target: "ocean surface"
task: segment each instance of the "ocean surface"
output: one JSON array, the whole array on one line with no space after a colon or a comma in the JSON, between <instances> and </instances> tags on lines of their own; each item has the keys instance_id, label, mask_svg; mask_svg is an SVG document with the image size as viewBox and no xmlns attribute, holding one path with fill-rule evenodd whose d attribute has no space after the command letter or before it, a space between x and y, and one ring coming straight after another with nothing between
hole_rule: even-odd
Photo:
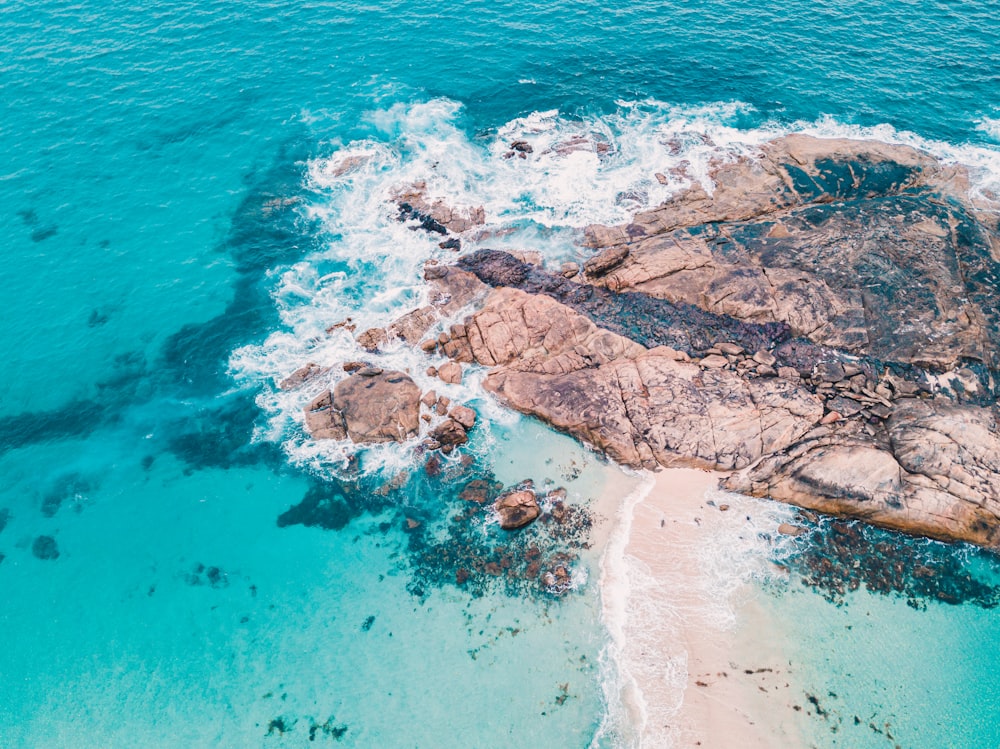
<instances>
[{"instance_id":1,"label":"ocean surface","mask_svg":"<svg viewBox=\"0 0 1000 749\"><path fill-rule=\"evenodd\" d=\"M690 179L704 179L710 160L733 158L769 137L793 130L908 142L972 168L974 190L1000 192L1000 6L993 2L907 0L515 3L188 2L124 3L7 0L0 8L0 188L2 331L0 347L0 747L627 747L639 741L616 702L623 671L602 615L601 558L618 507L639 483L582 446L481 396L474 369L462 385L443 386L423 375L426 359L400 347L377 358L479 411L481 422L460 454L430 465L408 445L362 450L306 439L300 412L310 393L279 391L277 382L308 361L333 364L362 355L348 331L328 327L351 316L358 329L384 324L423 302L422 263L454 255L396 220L389 193L418 179L457 206L484 206L492 236L478 245L537 251L553 262L586 257L574 238L586 223L618 221L688 185L685 177L653 178L686 160ZM757 575L760 565L734 564L718 595L742 579L785 621L815 747L1000 747L1000 624L994 587L1000 562L980 552L818 524L810 535L778 548L758 528L720 545L719 554L758 558L786 572ZM568 519L505 535L485 509L459 495L472 480L507 487L525 480L567 490ZM868 579L830 580L817 573L823 553L886 570ZM939 570L933 590L892 578L892 570L927 565ZM521 137L535 145L530 160L505 160L507 144ZM889 546L905 549L902 559L884 560Z\"/></svg>"}]
</instances>

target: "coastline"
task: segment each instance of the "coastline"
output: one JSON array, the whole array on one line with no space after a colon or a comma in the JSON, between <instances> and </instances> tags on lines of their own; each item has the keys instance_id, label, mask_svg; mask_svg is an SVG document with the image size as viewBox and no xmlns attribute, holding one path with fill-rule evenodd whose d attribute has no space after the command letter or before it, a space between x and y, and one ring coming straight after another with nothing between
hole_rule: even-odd
<instances>
[{"instance_id":1,"label":"coastline","mask_svg":"<svg viewBox=\"0 0 1000 749\"><path fill-rule=\"evenodd\" d=\"M752 577L769 572L770 564L759 531L774 530L785 508L715 490L720 473L688 469L670 469L647 476L645 483L624 501L601 567L605 621L610 631L620 679L616 690L623 714L621 722L631 727L633 734L628 744L641 747L701 747L715 749L736 746L763 749L804 745L802 718L792 707L793 679L788 658L782 648L782 626L757 597Z\"/></svg>"}]
</instances>

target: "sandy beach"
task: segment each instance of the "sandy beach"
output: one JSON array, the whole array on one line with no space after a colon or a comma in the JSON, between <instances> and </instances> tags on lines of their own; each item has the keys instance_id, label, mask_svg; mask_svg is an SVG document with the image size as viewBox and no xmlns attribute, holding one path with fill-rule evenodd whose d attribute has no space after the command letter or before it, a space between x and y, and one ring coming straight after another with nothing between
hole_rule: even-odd
<instances>
[{"instance_id":1,"label":"sandy beach","mask_svg":"<svg viewBox=\"0 0 1000 749\"><path fill-rule=\"evenodd\" d=\"M642 747L727 749L735 746L757 749L804 746L801 712L794 710L794 674L782 648L781 626L759 601L750 577L771 572L766 553L768 542L760 534L772 533L787 511L781 506L715 491L719 473L674 468L649 476L646 483L623 505L617 532L610 545L603 572L607 619L618 648L618 661L623 672L622 701Z\"/></svg>"}]
</instances>

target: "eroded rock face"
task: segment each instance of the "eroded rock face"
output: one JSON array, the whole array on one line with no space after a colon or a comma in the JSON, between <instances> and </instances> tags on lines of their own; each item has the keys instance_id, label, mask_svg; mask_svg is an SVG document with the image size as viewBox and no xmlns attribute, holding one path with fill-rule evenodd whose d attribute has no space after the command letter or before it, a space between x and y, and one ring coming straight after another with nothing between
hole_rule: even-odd
<instances>
[{"instance_id":1,"label":"eroded rock face","mask_svg":"<svg viewBox=\"0 0 1000 749\"><path fill-rule=\"evenodd\" d=\"M319 395L305 411L306 429L317 439L343 439L347 437L357 443L375 443L406 440L417 435L419 428L420 389L409 376L402 372L367 368L359 371L336 385L332 393L328 391Z\"/></svg>"},{"instance_id":2,"label":"eroded rock face","mask_svg":"<svg viewBox=\"0 0 1000 749\"><path fill-rule=\"evenodd\" d=\"M882 526L947 540L961 539L986 546L1000 547L1000 435L995 408L947 405L928 400L907 399L898 403L883 430L867 429L855 422L837 426L819 428L795 444L728 478L724 485L734 490L773 498L832 514L859 518Z\"/></svg>"},{"instance_id":3,"label":"eroded rock face","mask_svg":"<svg viewBox=\"0 0 1000 749\"><path fill-rule=\"evenodd\" d=\"M619 462L638 468L686 464L723 468L743 467L766 453L789 445L823 417L823 401L796 384L776 378L745 379L730 371L707 369L685 360L686 355L663 346L652 350L598 327L579 314L545 296L535 296L513 289L499 289L492 294L483 308L465 322L472 354L479 363L498 366L488 374L484 386L521 412L531 414L602 449Z\"/></svg>"}]
</instances>

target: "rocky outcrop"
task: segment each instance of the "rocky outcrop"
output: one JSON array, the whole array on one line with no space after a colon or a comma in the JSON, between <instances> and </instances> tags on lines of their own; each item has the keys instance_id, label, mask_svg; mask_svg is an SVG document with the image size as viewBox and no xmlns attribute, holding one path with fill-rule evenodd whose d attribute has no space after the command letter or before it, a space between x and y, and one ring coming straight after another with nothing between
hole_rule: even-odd
<instances>
[{"instance_id":1,"label":"rocky outcrop","mask_svg":"<svg viewBox=\"0 0 1000 749\"><path fill-rule=\"evenodd\" d=\"M588 226L583 241L594 253L586 262L547 272L538 258L489 250L466 254L453 266L430 264L425 268L431 301L387 327L362 332L358 342L374 350L400 340L453 361L427 370L448 382L460 381L463 363L487 367L484 387L510 406L583 440L630 467L701 466L729 471L726 488L905 531L1000 548L1000 430L997 405L1000 340L1000 238L996 218L970 197L966 173L911 148L872 142L788 136L763 145L755 155L715 167L712 191L695 185L621 227ZM314 401L306 423L315 436L350 435L355 441L401 439L415 435L420 421L417 386L363 369ZM428 393L424 447L449 451L464 442L476 414ZM418 189L400 195L401 215L438 234L460 233L483 221L480 213L447 210ZM539 511L532 492L515 491L499 499L495 508L505 528L532 521ZM294 388L323 373L307 367L285 381ZM433 337L427 334L442 318L454 323Z\"/></svg>"},{"instance_id":2,"label":"rocky outcrop","mask_svg":"<svg viewBox=\"0 0 1000 749\"><path fill-rule=\"evenodd\" d=\"M588 227L585 243L596 251L579 276L548 273L502 252L481 251L462 257L458 265L494 289L477 310L447 336L448 356L490 367L484 386L514 408L542 419L632 466L697 465L729 470L728 488L923 535L1000 547L1000 432L997 415L997 353L1000 349L1000 243L995 222L968 197L965 173L914 149L871 142L790 137L765 144L758 155L716 168L712 193L696 186L622 227Z\"/></svg>"},{"instance_id":3,"label":"rocky outcrop","mask_svg":"<svg viewBox=\"0 0 1000 749\"><path fill-rule=\"evenodd\" d=\"M777 499L830 514L859 518L879 525L946 540L960 539L987 546L1000 547L1000 432L995 408L947 405L928 400L907 399L898 403L883 429L873 429L857 422L819 427L793 445L726 479L726 488Z\"/></svg>"},{"instance_id":4,"label":"rocky outcrop","mask_svg":"<svg viewBox=\"0 0 1000 749\"><path fill-rule=\"evenodd\" d=\"M546 296L534 296L519 290L506 288L493 291L482 309L464 321L470 358L492 368L483 385L517 410L537 417L601 449L621 463L637 467L688 464L727 468L743 467L763 455L791 444L823 417L823 401L797 383L778 378L745 378L735 371L706 368L691 362L686 354L663 346L650 350L626 338L599 328L580 314Z\"/></svg>"},{"instance_id":5,"label":"rocky outcrop","mask_svg":"<svg viewBox=\"0 0 1000 749\"><path fill-rule=\"evenodd\" d=\"M475 227L482 226L485 222L485 212L482 206L462 208L453 208L442 200L428 197L426 182L417 182L398 191L394 196L394 200L398 206L401 219L416 221L418 226L426 231L443 235L459 234Z\"/></svg>"},{"instance_id":6,"label":"rocky outcrop","mask_svg":"<svg viewBox=\"0 0 1000 749\"><path fill-rule=\"evenodd\" d=\"M377 368L364 368L338 383L332 391L325 391L315 398L305 412L306 428L315 439L342 439L349 437L354 443L376 443L405 440L417 436L419 429L421 392L415 382L403 372L382 370Z\"/></svg>"},{"instance_id":7,"label":"rocky outcrop","mask_svg":"<svg viewBox=\"0 0 1000 749\"><path fill-rule=\"evenodd\" d=\"M1000 242L970 210L964 173L910 148L864 141L824 140L792 135L766 145L760 158L724 166L715 173L716 188L712 196L695 186L654 211L639 214L625 227L591 227L587 233L589 245L604 249L597 257L626 255L609 271L591 274L593 282L615 290L632 289L747 320L788 322L793 334L856 353L927 366L946 366L963 357L995 365L1000 323L993 296L998 280L996 264Z\"/></svg>"}]
</instances>

